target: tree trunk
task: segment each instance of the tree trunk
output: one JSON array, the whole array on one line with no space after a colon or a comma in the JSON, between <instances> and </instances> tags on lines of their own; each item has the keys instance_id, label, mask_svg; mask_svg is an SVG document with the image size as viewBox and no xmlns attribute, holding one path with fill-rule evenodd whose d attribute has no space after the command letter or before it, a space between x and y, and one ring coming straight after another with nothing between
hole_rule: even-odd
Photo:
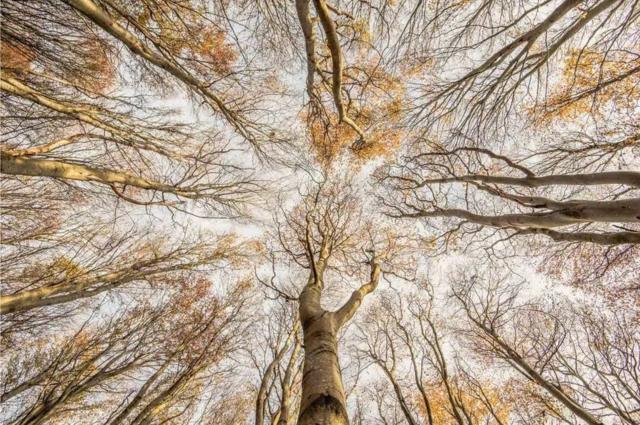
<instances>
[{"instance_id":1,"label":"tree trunk","mask_svg":"<svg viewBox=\"0 0 640 425\"><path fill-rule=\"evenodd\" d=\"M311 273L309 280L299 297L299 317L303 328L304 344L304 362L302 384L302 393L298 425L348 425L349 421L346 406L346 401L339 363L337 343L337 335L339 328L349 321L363 301L364 297L376 288L380 279L381 269L376 256L372 256L370 280L352 293L351 297L335 312L326 311L321 306L320 300L323 287L323 276L328 256L328 246L323 245L319 262L312 262Z\"/></svg>"},{"instance_id":2,"label":"tree trunk","mask_svg":"<svg viewBox=\"0 0 640 425\"><path fill-rule=\"evenodd\" d=\"M334 314L320 309L316 314L303 320L304 346L305 352L302 385L302 395L298 425L348 425L349 421L346 406L346 402L339 363L337 347L337 328Z\"/></svg>"},{"instance_id":3,"label":"tree trunk","mask_svg":"<svg viewBox=\"0 0 640 425\"><path fill-rule=\"evenodd\" d=\"M292 418L291 417L290 408L292 397L292 387L293 381L299 370L298 360L301 348L301 344L298 338L296 339L295 345L288 364L282 384L282 398L278 421L277 420L278 425L289 425Z\"/></svg>"},{"instance_id":4,"label":"tree trunk","mask_svg":"<svg viewBox=\"0 0 640 425\"><path fill-rule=\"evenodd\" d=\"M271 384L272 378L282 358L289 348L292 341L295 339L299 329L299 323L298 321L289 334L282 347L276 346L275 349L276 351L273 359L268 366L263 375L256 399L255 416L255 425L263 425L264 421L267 397L269 397L269 387Z\"/></svg>"},{"instance_id":5,"label":"tree trunk","mask_svg":"<svg viewBox=\"0 0 640 425\"><path fill-rule=\"evenodd\" d=\"M568 393L563 390L558 384L548 381L516 351L491 329L480 323L474 321L495 343L502 350L505 355L506 359L517 366L516 370L544 389L558 401L574 414L586 423L590 425L604 425L603 421L591 414Z\"/></svg>"}]
</instances>

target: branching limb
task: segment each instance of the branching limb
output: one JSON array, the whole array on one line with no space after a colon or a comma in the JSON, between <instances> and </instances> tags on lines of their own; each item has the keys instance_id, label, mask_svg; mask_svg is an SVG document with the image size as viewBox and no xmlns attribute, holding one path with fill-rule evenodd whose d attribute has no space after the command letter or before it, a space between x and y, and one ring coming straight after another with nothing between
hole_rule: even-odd
<instances>
[{"instance_id":1,"label":"branching limb","mask_svg":"<svg viewBox=\"0 0 640 425\"><path fill-rule=\"evenodd\" d=\"M235 129L241 135L255 147L259 149L254 131L250 124L227 106L225 101L210 89L210 84L199 80L183 67L147 46L141 39L114 20L109 13L98 4L91 0L66 0L66 2L108 33L128 47L130 51L157 67L169 73L181 81L205 100L207 104L218 110Z\"/></svg>"},{"instance_id":2,"label":"branching limb","mask_svg":"<svg viewBox=\"0 0 640 425\"><path fill-rule=\"evenodd\" d=\"M203 197L211 196L210 189L217 190L215 185L203 185L182 187L164 183L136 176L126 172L112 169L94 167L56 160L47 160L19 157L3 154L0 166L0 171L5 174L16 175L46 177L68 180L82 181L98 183L111 187L115 184L120 184L150 190L173 194L184 198L197 199Z\"/></svg>"},{"instance_id":3,"label":"branching limb","mask_svg":"<svg viewBox=\"0 0 640 425\"><path fill-rule=\"evenodd\" d=\"M341 122L344 122L348 125L357 133L360 138L358 145L364 143L365 135L362 130L347 114L342 95L342 80L344 61L335 24L331 18L327 4L324 0L314 0L314 4L320 21L327 38L327 43L332 59L332 90L334 102Z\"/></svg>"},{"instance_id":4,"label":"branching limb","mask_svg":"<svg viewBox=\"0 0 640 425\"><path fill-rule=\"evenodd\" d=\"M352 294L348 301L334 313L336 321L336 327L340 328L351 319L361 304L365 296L374 291L378 285L381 273L381 269L378 257L374 254L370 262L370 278L368 282L352 293Z\"/></svg>"},{"instance_id":5,"label":"branching limb","mask_svg":"<svg viewBox=\"0 0 640 425\"><path fill-rule=\"evenodd\" d=\"M619 232L606 232L602 233L590 232L562 232L549 229L536 228L519 230L517 233L522 235L531 234L540 234L545 235L559 242L588 242L601 245L639 244L640 244L640 232L627 231Z\"/></svg>"}]
</instances>

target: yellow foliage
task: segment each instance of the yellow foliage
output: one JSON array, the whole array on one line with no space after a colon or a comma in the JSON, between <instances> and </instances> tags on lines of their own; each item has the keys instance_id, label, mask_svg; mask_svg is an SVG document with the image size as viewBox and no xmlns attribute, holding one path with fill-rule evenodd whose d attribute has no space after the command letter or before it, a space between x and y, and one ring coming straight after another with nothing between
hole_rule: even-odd
<instances>
[{"instance_id":1,"label":"yellow foliage","mask_svg":"<svg viewBox=\"0 0 640 425\"><path fill-rule=\"evenodd\" d=\"M359 19L353 23L352 27L354 31L358 34L358 40L365 44L369 44L372 40L372 36L369 30L369 22L363 19Z\"/></svg>"},{"instance_id":2,"label":"yellow foliage","mask_svg":"<svg viewBox=\"0 0 640 425\"><path fill-rule=\"evenodd\" d=\"M452 379L450 385L454 399L464 406L467 412L472 418L474 423L494 423L495 419L485 403L481 401L476 389ZM452 414L451 404L447 390L443 383L433 385L425 385L425 390L429 399L432 416L435 424L442 425L456 425L457 422ZM515 401L508 398L509 386L498 387L486 382L481 382L483 395L491 406L496 416L504 423L509 423L509 416ZM427 411L421 396L415 396L421 416L427 417Z\"/></svg>"},{"instance_id":3,"label":"yellow foliage","mask_svg":"<svg viewBox=\"0 0 640 425\"><path fill-rule=\"evenodd\" d=\"M327 104L304 111L301 115L301 119L306 122L315 156L320 164L326 168L347 149L354 146L353 152L358 160L355 165L374 158L391 156L400 145L405 133L395 128L402 118L406 91L406 87L398 77L388 73L371 60L367 60L361 67L349 69L345 76L345 87L352 85L361 89L357 97L366 99L365 105L358 105L354 101L348 108L347 114L365 134L364 144L357 143L360 137L353 128L338 119L337 113L331 111L333 99L327 99Z\"/></svg>"},{"instance_id":4,"label":"yellow foliage","mask_svg":"<svg viewBox=\"0 0 640 425\"><path fill-rule=\"evenodd\" d=\"M602 53L593 51L573 49L567 56L562 77L560 82L547 100L543 112L535 107L529 108L529 112L535 119L537 124L541 125L556 120L572 120L584 114L601 114L605 107L611 107L630 110L634 109L640 99L640 72L631 72L640 65L640 59L629 54L620 52L610 53L606 56Z\"/></svg>"},{"instance_id":5,"label":"yellow foliage","mask_svg":"<svg viewBox=\"0 0 640 425\"><path fill-rule=\"evenodd\" d=\"M60 274L66 279L71 279L79 276L87 272L81 266L72 260L64 256L62 256L53 261L53 262L49 267L50 271L56 274Z\"/></svg>"},{"instance_id":6,"label":"yellow foliage","mask_svg":"<svg viewBox=\"0 0 640 425\"><path fill-rule=\"evenodd\" d=\"M338 122L337 114L331 113L328 124L316 118L312 118L308 124L312 147L319 163L326 168L348 148L352 146L359 138L358 134L347 124ZM366 132L366 141L364 146L354 152L357 158L363 160L389 156L400 146L402 133L384 128L376 128ZM364 114L353 120L362 128L366 128L373 121Z\"/></svg>"},{"instance_id":7,"label":"yellow foliage","mask_svg":"<svg viewBox=\"0 0 640 425\"><path fill-rule=\"evenodd\" d=\"M228 73L239 55L232 45L226 41L226 33L210 23L203 20L201 16L202 10L185 8L181 10L180 16L176 17L170 5L165 6L157 6L162 10L152 11L145 8L136 19L139 25L157 33L163 47L169 50L173 55L186 57L192 60L194 65L199 72L206 73L211 70L218 74Z\"/></svg>"}]
</instances>

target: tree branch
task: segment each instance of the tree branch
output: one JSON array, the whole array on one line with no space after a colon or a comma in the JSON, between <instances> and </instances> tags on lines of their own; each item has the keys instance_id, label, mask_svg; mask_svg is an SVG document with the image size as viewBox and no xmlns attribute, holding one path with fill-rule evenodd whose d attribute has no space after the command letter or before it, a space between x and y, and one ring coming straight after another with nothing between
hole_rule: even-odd
<instances>
[{"instance_id":1,"label":"tree branch","mask_svg":"<svg viewBox=\"0 0 640 425\"><path fill-rule=\"evenodd\" d=\"M365 296L372 292L377 288L381 274L381 270L378 258L374 255L370 262L371 269L369 281L358 289L354 291L348 301L334 313L336 321L336 327L338 329L351 319L361 304Z\"/></svg>"}]
</instances>

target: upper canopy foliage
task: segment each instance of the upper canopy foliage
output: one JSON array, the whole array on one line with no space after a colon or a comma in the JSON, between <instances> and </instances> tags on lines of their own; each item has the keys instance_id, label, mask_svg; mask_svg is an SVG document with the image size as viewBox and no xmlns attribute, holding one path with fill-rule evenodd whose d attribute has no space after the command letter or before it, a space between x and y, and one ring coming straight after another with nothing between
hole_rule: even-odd
<instances>
[{"instance_id":1,"label":"upper canopy foliage","mask_svg":"<svg viewBox=\"0 0 640 425\"><path fill-rule=\"evenodd\" d=\"M314 413L326 382L301 366L306 356L329 366L340 363L324 400L346 420L362 424L636 424L640 422L640 284L640 1L634 0L74 0L4 0L1 6L0 92L1 330L2 424L242 424L247 423L289 425ZM309 340L316 323L327 341Z\"/></svg>"}]
</instances>

